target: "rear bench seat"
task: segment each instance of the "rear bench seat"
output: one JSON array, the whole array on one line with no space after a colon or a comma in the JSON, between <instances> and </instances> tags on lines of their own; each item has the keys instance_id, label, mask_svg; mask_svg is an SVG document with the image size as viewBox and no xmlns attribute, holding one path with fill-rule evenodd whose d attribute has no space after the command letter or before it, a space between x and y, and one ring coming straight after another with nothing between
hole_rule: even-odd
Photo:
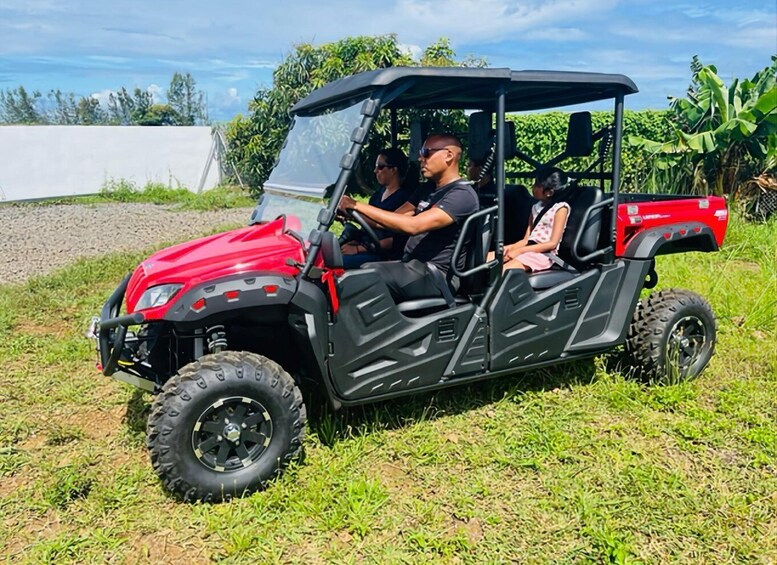
<instances>
[{"instance_id":1,"label":"rear bench seat","mask_svg":"<svg viewBox=\"0 0 777 565\"><path fill-rule=\"evenodd\" d=\"M552 287L571 279L587 266L576 260L573 251L576 239L580 233L577 249L577 255L583 257L595 251L598 247L602 229L604 209L600 208L591 213L582 225L588 210L593 206L603 201L603 193L598 187L584 186L572 186L568 191L563 200L569 203L570 211L565 230L560 243L558 254L560 259L567 264L563 267L555 265L549 270L531 273L528 276L531 285L536 291Z\"/></svg>"}]
</instances>

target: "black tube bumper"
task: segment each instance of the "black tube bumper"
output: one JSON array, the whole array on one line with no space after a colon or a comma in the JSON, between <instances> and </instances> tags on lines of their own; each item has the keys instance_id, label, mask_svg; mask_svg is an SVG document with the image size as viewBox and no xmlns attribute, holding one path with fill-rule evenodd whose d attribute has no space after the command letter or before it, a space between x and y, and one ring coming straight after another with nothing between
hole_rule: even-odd
<instances>
[{"instance_id":1,"label":"black tube bumper","mask_svg":"<svg viewBox=\"0 0 777 565\"><path fill-rule=\"evenodd\" d=\"M103 307L99 320L90 331L97 342L103 374L110 377L116 372L123 349L128 326L145 323L145 316L141 313L136 313L118 316L130 277L128 274L111 295Z\"/></svg>"}]
</instances>

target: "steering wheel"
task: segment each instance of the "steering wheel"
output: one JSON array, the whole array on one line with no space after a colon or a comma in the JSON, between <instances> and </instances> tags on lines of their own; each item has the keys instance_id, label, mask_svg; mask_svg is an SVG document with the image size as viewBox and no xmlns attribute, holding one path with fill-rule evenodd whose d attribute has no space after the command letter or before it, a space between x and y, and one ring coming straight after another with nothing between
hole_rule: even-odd
<instances>
[{"instance_id":1,"label":"steering wheel","mask_svg":"<svg viewBox=\"0 0 777 565\"><path fill-rule=\"evenodd\" d=\"M346 210L350 216L360 227L367 236L366 240L364 244L370 254L380 255L380 239L372 227L366 220L363 215L352 208Z\"/></svg>"}]
</instances>

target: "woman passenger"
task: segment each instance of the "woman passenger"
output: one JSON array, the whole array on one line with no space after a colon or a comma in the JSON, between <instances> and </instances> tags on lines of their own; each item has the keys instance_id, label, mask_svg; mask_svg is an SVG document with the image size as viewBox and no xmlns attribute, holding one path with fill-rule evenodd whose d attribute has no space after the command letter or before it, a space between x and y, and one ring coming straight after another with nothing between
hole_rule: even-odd
<instances>
[{"instance_id":1,"label":"woman passenger","mask_svg":"<svg viewBox=\"0 0 777 565\"><path fill-rule=\"evenodd\" d=\"M377 157L374 170L375 178L381 186L370 198L369 204L388 211L394 211L408 201L413 194L413 190L403 185L409 164L406 156L399 148L389 148L381 151ZM396 259L400 259L407 236L377 227L373 227L380 240L380 254L371 253L366 244L367 235L350 224L346 224L346 228L340 238L341 247L345 269L359 268L363 263Z\"/></svg>"}]
</instances>

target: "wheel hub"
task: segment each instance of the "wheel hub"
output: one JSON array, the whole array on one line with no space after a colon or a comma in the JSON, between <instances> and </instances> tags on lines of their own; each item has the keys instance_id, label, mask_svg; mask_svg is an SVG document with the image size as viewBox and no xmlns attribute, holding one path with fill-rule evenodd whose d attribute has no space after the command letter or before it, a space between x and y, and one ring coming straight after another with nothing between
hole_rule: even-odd
<instances>
[{"instance_id":1,"label":"wheel hub","mask_svg":"<svg viewBox=\"0 0 777 565\"><path fill-rule=\"evenodd\" d=\"M240 441L241 434L240 427L233 423L229 423L224 429L223 434L225 438L231 442L236 443Z\"/></svg>"},{"instance_id":2,"label":"wheel hub","mask_svg":"<svg viewBox=\"0 0 777 565\"><path fill-rule=\"evenodd\" d=\"M254 464L266 451L272 439L273 423L269 413L261 403L256 400L245 397L231 397L220 399L212 403L199 417L192 430L192 448L196 457L202 464L210 469L220 472L238 471Z\"/></svg>"},{"instance_id":3,"label":"wheel hub","mask_svg":"<svg viewBox=\"0 0 777 565\"><path fill-rule=\"evenodd\" d=\"M676 322L669 332L669 346L667 354L671 363L681 370L686 370L698 360L706 344L707 340L706 330L702 321L698 318L694 316L686 316Z\"/></svg>"}]
</instances>

